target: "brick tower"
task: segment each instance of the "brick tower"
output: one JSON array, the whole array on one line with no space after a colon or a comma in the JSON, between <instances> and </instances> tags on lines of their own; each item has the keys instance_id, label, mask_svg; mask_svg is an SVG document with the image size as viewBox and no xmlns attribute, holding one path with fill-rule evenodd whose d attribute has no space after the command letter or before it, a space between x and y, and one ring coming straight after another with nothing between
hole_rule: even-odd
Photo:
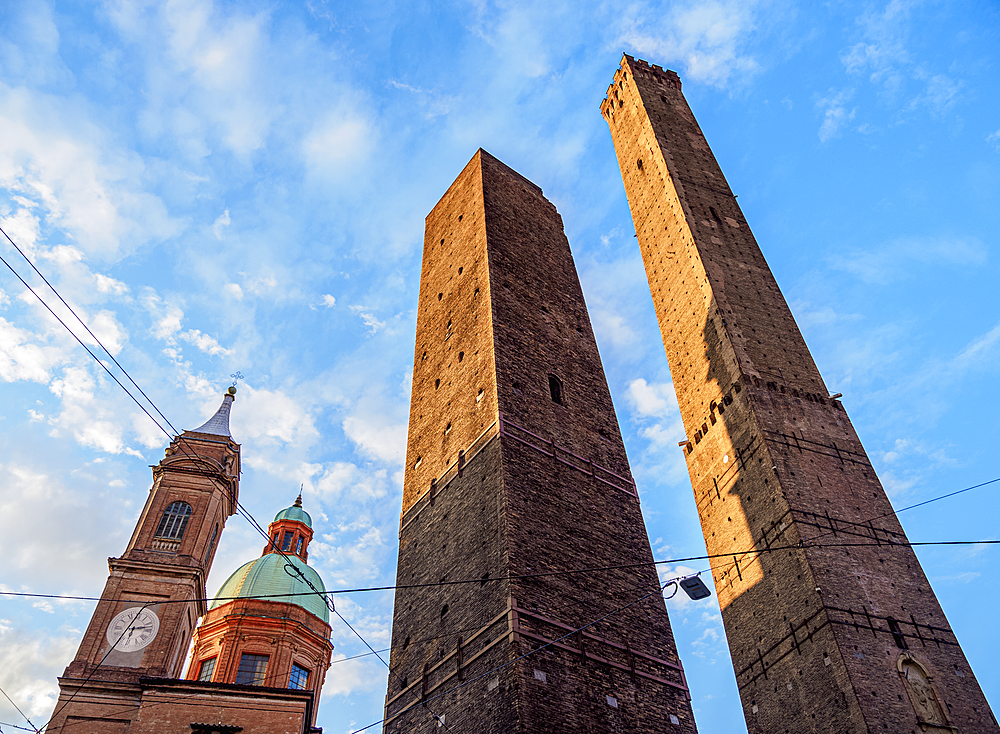
<instances>
[{"instance_id":1,"label":"brick tower","mask_svg":"<svg viewBox=\"0 0 1000 734\"><path fill-rule=\"evenodd\" d=\"M398 585L435 584L396 590L390 676L386 702L385 732L528 733L695 732L695 723L654 566L648 541L617 421L561 218L539 188L480 149L426 219L397 577ZM628 568L568 575L561 571L630 564ZM605 615L611 615L579 634L566 634ZM559 642L519 660L544 643ZM472 579L475 583L436 584Z\"/></svg>"},{"instance_id":2,"label":"brick tower","mask_svg":"<svg viewBox=\"0 0 1000 734\"><path fill-rule=\"evenodd\" d=\"M63 730L112 732L125 731L141 697L140 680L150 677L179 678L197 620L206 612L205 584L225 521L236 511L240 468L240 448L229 435L229 416L236 389L230 388L216 414L203 425L174 439L159 464L153 468L153 484L126 551L120 558L109 558L110 575L76 656L59 680L61 692L48 728L51 733Z\"/></svg>"},{"instance_id":3,"label":"brick tower","mask_svg":"<svg viewBox=\"0 0 1000 734\"><path fill-rule=\"evenodd\" d=\"M708 551L730 557L713 561L713 571L749 732L996 732L1000 729L840 402L831 397L724 176L686 102L676 73L625 56L601 107L612 134L688 439L684 448Z\"/></svg>"}]
</instances>

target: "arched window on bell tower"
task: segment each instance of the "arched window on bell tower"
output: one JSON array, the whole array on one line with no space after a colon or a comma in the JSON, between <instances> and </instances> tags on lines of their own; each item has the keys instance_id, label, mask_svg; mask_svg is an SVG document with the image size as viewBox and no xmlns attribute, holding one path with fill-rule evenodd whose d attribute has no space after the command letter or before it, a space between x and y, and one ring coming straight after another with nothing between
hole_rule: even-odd
<instances>
[{"instance_id":1,"label":"arched window on bell tower","mask_svg":"<svg viewBox=\"0 0 1000 734\"><path fill-rule=\"evenodd\" d=\"M192 506L182 501L174 501L166 508L161 518L154 537L158 539L172 540L178 542L182 539L192 512Z\"/></svg>"}]
</instances>

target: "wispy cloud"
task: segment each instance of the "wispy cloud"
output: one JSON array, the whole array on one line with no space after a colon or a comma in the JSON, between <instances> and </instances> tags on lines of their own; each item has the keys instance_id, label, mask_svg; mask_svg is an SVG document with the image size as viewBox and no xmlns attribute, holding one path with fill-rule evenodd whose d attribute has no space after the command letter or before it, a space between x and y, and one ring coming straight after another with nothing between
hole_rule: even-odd
<instances>
[{"instance_id":1,"label":"wispy cloud","mask_svg":"<svg viewBox=\"0 0 1000 734\"><path fill-rule=\"evenodd\" d=\"M846 89L838 92L831 91L828 95L818 100L815 106L823 112L823 121L819 129L818 134L820 141L824 143L837 136L845 126L855 119L856 108L848 109L847 104L854 95L854 89Z\"/></svg>"},{"instance_id":2,"label":"wispy cloud","mask_svg":"<svg viewBox=\"0 0 1000 734\"><path fill-rule=\"evenodd\" d=\"M627 6L622 16L621 29L615 45L623 45L646 58L662 63L681 65L690 79L722 87L732 85L737 75L741 84L758 72L761 66L748 50L749 42L756 27L758 3L721 0L710 0L706 2L665 2L656 7Z\"/></svg>"},{"instance_id":3,"label":"wispy cloud","mask_svg":"<svg viewBox=\"0 0 1000 734\"><path fill-rule=\"evenodd\" d=\"M901 238L867 250L856 249L830 258L831 267L853 274L865 282L883 284L908 277L909 270L914 264L963 268L982 265L986 262L989 250L983 242L974 236L943 237L926 236Z\"/></svg>"}]
</instances>

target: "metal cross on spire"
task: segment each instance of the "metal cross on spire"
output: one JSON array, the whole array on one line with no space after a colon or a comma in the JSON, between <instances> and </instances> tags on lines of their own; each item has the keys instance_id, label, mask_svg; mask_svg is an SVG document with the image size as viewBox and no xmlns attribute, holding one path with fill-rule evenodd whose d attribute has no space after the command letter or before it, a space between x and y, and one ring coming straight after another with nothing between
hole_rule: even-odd
<instances>
[{"instance_id":1,"label":"metal cross on spire","mask_svg":"<svg viewBox=\"0 0 1000 734\"><path fill-rule=\"evenodd\" d=\"M233 378L232 387L236 387L239 380L245 379L241 371L238 370L230 375Z\"/></svg>"}]
</instances>

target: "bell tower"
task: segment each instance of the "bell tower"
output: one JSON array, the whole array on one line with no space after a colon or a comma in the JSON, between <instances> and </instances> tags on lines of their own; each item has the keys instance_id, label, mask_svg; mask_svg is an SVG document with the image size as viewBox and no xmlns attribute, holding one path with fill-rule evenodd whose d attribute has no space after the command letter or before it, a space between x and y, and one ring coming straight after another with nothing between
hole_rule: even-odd
<instances>
[{"instance_id":1,"label":"bell tower","mask_svg":"<svg viewBox=\"0 0 1000 734\"><path fill-rule=\"evenodd\" d=\"M74 731L118 731L108 711L117 711L125 725L129 707L138 705L140 678L179 678L197 620L207 611L205 584L226 519L236 511L240 470L240 447L230 435L229 416L236 392L235 386L227 391L216 414L199 428L184 432L170 443L162 460L153 469L153 484L127 548L121 557L108 559L110 574L78 652L59 680L61 692L48 732L55 732L76 723L87 725Z\"/></svg>"}]
</instances>

